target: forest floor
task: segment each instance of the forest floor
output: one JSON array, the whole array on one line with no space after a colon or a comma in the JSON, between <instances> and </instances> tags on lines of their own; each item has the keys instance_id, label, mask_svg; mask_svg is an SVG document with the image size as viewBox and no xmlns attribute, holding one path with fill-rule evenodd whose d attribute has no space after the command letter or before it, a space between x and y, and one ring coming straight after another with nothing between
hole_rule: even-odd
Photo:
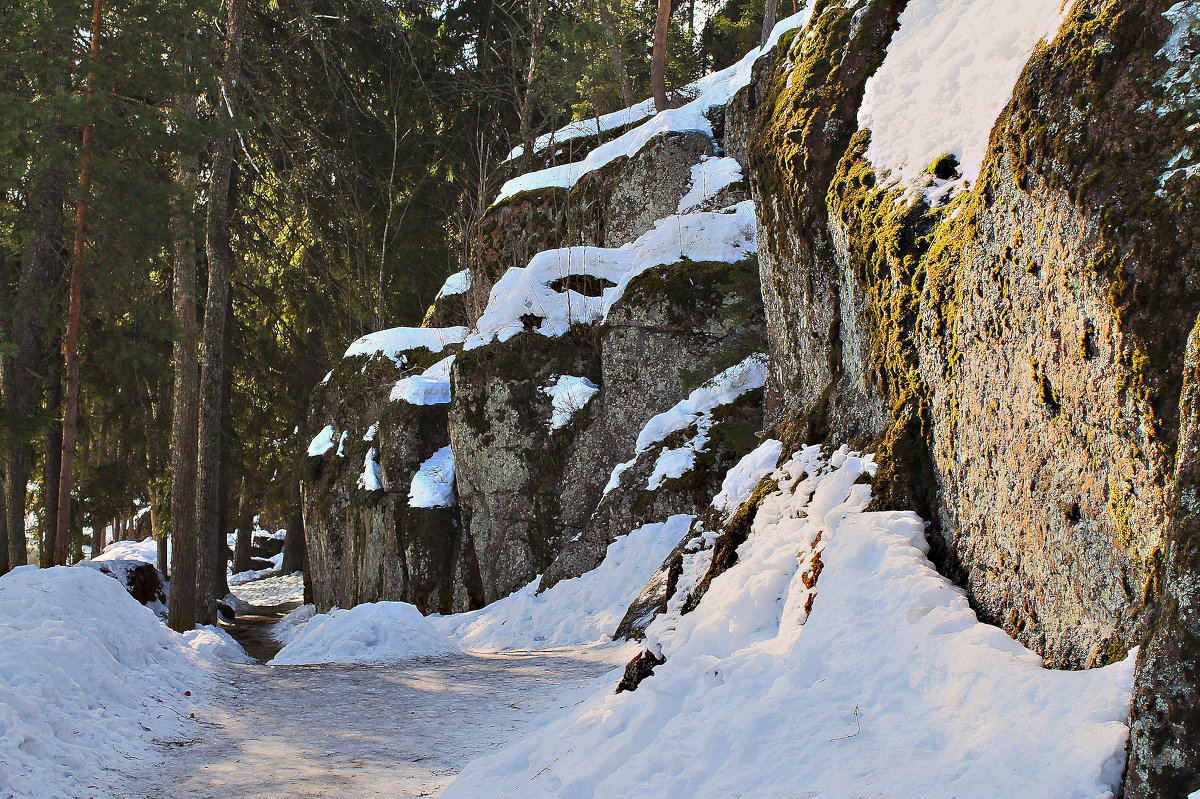
<instances>
[{"instance_id":1,"label":"forest floor","mask_svg":"<svg viewBox=\"0 0 1200 799\"><path fill-rule=\"evenodd\" d=\"M219 687L199 721L202 732L193 739L156 742L163 759L132 768L119 795L128 799L286 799L438 796L470 759L509 742L546 710L584 699L576 689L613 667L612 652L566 651L474 653L381 666L306 666L228 665L218 674ZM260 662L274 655L278 647L269 634L271 626L296 605L253 608L228 629Z\"/></svg>"}]
</instances>

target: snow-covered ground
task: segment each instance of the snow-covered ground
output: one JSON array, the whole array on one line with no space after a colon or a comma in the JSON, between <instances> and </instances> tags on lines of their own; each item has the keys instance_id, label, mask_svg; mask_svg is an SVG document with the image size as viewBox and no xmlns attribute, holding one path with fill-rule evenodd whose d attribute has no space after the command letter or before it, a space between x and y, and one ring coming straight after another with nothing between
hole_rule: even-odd
<instances>
[{"instance_id":1,"label":"snow-covered ground","mask_svg":"<svg viewBox=\"0 0 1200 799\"><path fill-rule=\"evenodd\" d=\"M735 566L716 579L695 612L681 617L677 605L650 626L646 644L668 659L633 693L614 694L611 682L515 744L471 764L444 797L558 797L606 799L625 797L883 797L950 796L985 799L1001 796L1104 799L1115 795L1123 769L1133 658L1101 670L1055 672L997 628L978 622L961 591L939 575L927 560L922 520L910 513L864 513L871 491L858 478L873 471L871 460L842 451L827 460L809 447L776 472L780 490L766 498Z\"/></svg>"},{"instance_id":2,"label":"snow-covered ground","mask_svg":"<svg viewBox=\"0 0 1200 799\"><path fill-rule=\"evenodd\" d=\"M214 686L212 675L219 655L244 656L221 632L206 628L181 636L167 629L155 615L130 597L116 579L89 568L38 569L32 566L15 569L0 580L0 798L69 799L106 796L115 779L132 764L152 757L151 739L170 740L194 734L195 725L187 716L197 708L197 700Z\"/></svg>"},{"instance_id":3,"label":"snow-covered ground","mask_svg":"<svg viewBox=\"0 0 1200 799\"><path fill-rule=\"evenodd\" d=\"M231 591L237 598L250 605L269 606L303 601L303 574L297 573L263 578L234 584L231 579Z\"/></svg>"}]
</instances>

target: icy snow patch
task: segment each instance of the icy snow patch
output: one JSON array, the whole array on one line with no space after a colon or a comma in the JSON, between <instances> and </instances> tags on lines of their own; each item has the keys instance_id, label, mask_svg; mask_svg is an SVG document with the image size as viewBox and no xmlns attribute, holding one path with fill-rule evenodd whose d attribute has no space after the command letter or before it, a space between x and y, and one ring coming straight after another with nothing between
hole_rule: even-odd
<instances>
[{"instance_id":1,"label":"icy snow patch","mask_svg":"<svg viewBox=\"0 0 1200 799\"><path fill-rule=\"evenodd\" d=\"M401 378L394 386L390 395L390 401L402 401L415 405L430 405L447 403L451 400L450 373L455 356L450 355L429 367L420 374Z\"/></svg>"},{"instance_id":2,"label":"icy snow patch","mask_svg":"<svg viewBox=\"0 0 1200 799\"><path fill-rule=\"evenodd\" d=\"M472 278L469 269L464 269L449 276L437 294L434 300L449 296L459 295L468 291L472 284Z\"/></svg>"},{"instance_id":3,"label":"icy snow patch","mask_svg":"<svg viewBox=\"0 0 1200 799\"><path fill-rule=\"evenodd\" d=\"M621 297L630 281L650 268L686 260L736 263L756 252L754 204L746 201L723 211L666 217L635 241L618 248L570 247L537 253L525 268L510 267L492 288L486 310L477 322L463 349L473 349L495 340L506 341L529 327L526 322L530 316L537 320L536 332L549 337L562 336L574 324L598 323ZM556 292L550 284L568 275L588 275L615 283L594 298L571 290Z\"/></svg>"},{"instance_id":4,"label":"icy snow patch","mask_svg":"<svg viewBox=\"0 0 1200 799\"><path fill-rule=\"evenodd\" d=\"M551 432L566 426L574 415L584 407L599 390L597 386L585 377L562 375L556 381L538 390L550 397L552 405L552 415L547 425Z\"/></svg>"},{"instance_id":5,"label":"icy snow patch","mask_svg":"<svg viewBox=\"0 0 1200 799\"><path fill-rule=\"evenodd\" d=\"M336 608L328 613L313 616L272 661L269 665L300 665L324 663L379 663L440 656L459 653L459 648L428 621L415 606L402 602L364 603L348 610Z\"/></svg>"},{"instance_id":6,"label":"icy snow patch","mask_svg":"<svg viewBox=\"0 0 1200 799\"><path fill-rule=\"evenodd\" d=\"M231 580L231 591L241 600L252 605L263 606L270 606L293 602L300 602L304 599L303 574L299 572L289 574L266 577L233 585Z\"/></svg>"},{"instance_id":7,"label":"icy snow patch","mask_svg":"<svg viewBox=\"0 0 1200 799\"><path fill-rule=\"evenodd\" d=\"M308 457L317 457L322 456L328 452L336 446L335 442L336 432L331 425L327 425L311 441L307 451Z\"/></svg>"},{"instance_id":8,"label":"icy snow patch","mask_svg":"<svg viewBox=\"0 0 1200 799\"><path fill-rule=\"evenodd\" d=\"M476 611L449 616L431 617L430 621L465 648L481 651L498 651L586 645L609 642L628 606L673 547L685 536L694 517L678 514L663 522L644 525L611 543L604 559L598 567L579 577L561 581L545 592L537 593L540 577L515 593Z\"/></svg>"},{"instance_id":9,"label":"icy snow patch","mask_svg":"<svg viewBox=\"0 0 1200 799\"><path fill-rule=\"evenodd\" d=\"M711 504L721 512L726 522L735 513L738 507L748 500L761 480L773 472L782 452L782 442L772 439L766 439L754 450L746 455L726 474L720 491Z\"/></svg>"},{"instance_id":10,"label":"icy snow patch","mask_svg":"<svg viewBox=\"0 0 1200 799\"><path fill-rule=\"evenodd\" d=\"M378 461L376 448L372 447L367 452L364 459L364 469L358 479L357 488L368 491L379 491L383 490L381 467Z\"/></svg>"},{"instance_id":11,"label":"icy snow patch","mask_svg":"<svg viewBox=\"0 0 1200 799\"><path fill-rule=\"evenodd\" d=\"M964 179L975 181L982 165L992 128L1037 42L1056 33L1071 3L1060 0L912 0L904 9L882 65L867 82L858 117L858 126L872 130L867 159L880 170L893 170L893 176L911 184L924 179L924 171L941 153L956 155Z\"/></svg>"},{"instance_id":12,"label":"icy snow patch","mask_svg":"<svg viewBox=\"0 0 1200 799\"><path fill-rule=\"evenodd\" d=\"M694 467L696 454L708 446L708 433L713 423L712 411L718 407L729 404L748 391L765 386L767 376L765 355L756 354L712 378L670 409L650 419L639 434L635 447L635 456L631 460L617 464L601 494L605 495L619 486L621 475L636 462L639 455L674 433L695 427L696 431L688 440L678 447L666 449L660 453L648 479L646 489L652 491L660 487L664 480L681 477Z\"/></svg>"},{"instance_id":13,"label":"icy snow patch","mask_svg":"<svg viewBox=\"0 0 1200 799\"><path fill-rule=\"evenodd\" d=\"M690 212L714 197L727 187L743 180L742 168L735 159L727 157L718 158L706 157L691 168L692 181L689 191L679 200L678 209L679 214Z\"/></svg>"},{"instance_id":14,"label":"icy snow patch","mask_svg":"<svg viewBox=\"0 0 1200 799\"><path fill-rule=\"evenodd\" d=\"M874 468L870 458L841 450L828 459L810 446L775 472L781 488L764 499L735 565L712 581L698 608L684 616L676 609L652 622L646 643L668 657L633 693L613 694L611 682L600 686L593 697L550 716L542 728L498 752L470 763L443 797L520 795L524 799L559 797L687 796L699 799L813 796L834 799L869 796L955 796L961 799L992 799L997 796L1113 797L1121 780L1135 655L1108 668L1056 672L997 628L978 621L962 591L939 575L927 559L923 521L911 512L865 512L871 489L855 480Z\"/></svg>"},{"instance_id":15,"label":"icy snow patch","mask_svg":"<svg viewBox=\"0 0 1200 799\"><path fill-rule=\"evenodd\" d=\"M192 733L176 711L186 712L193 701L184 696L185 690L199 694L211 689L210 662L129 595L117 581L91 568L16 569L0 579L0 740L0 796L21 799L72 799L83 796L108 796L94 786L110 784L112 772L124 770L131 758L154 759L149 739L173 740Z\"/></svg>"},{"instance_id":16,"label":"icy snow patch","mask_svg":"<svg viewBox=\"0 0 1200 799\"><path fill-rule=\"evenodd\" d=\"M712 108L724 105L741 89L750 83L754 64L761 55L773 49L784 32L807 25L812 12L812 3L807 8L777 23L764 47L753 49L737 63L725 69L708 75L682 89L683 94L694 95L694 99L679 108L666 110L651 117L643 124L592 150L583 160L521 175L505 182L494 205L521 192L553 187L570 188L583 176L623 156L632 157L656 136L667 133L696 131L712 135L712 126L706 114Z\"/></svg>"},{"instance_id":17,"label":"icy snow patch","mask_svg":"<svg viewBox=\"0 0 1200 799\"><path fill-rule=\"evenodd\" d=\"M455 505L454 486L455 463L451 447L447 445L436 452L421 465L413 477L409 494L409 507L418 508L451 507Z\"/></svg>"},{"instance_id":18,"label":"icy snow patch","mask_svg":"<svg viewBox=\"0 0 1200 799\"><path fill-rule=\"evenodd\" d=\"M349 346L342 358L348 358L360 355L381 356L386 357L401 365L405 364L404 351L423 348L435 353L443 351L446 347L463 342L468 332L466 327L426 328L398 327L369 334L358 339Z\"/></svg>"}]
</instances>

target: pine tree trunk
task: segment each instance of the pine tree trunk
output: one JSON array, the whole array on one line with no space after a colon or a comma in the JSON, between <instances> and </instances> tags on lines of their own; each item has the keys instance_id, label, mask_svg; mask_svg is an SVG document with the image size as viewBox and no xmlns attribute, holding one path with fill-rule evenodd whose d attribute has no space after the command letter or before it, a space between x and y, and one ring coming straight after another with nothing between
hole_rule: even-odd
<instances>
[{"instance_id":1,"label":"pine tree trunk","mask_svg":"<svg viewBox=\"0 0 1200 799\"><path fill-rule=\"evenodd\" d=\"M50 364L47 375L45 399L47 412L56 420L46 432L42 478L42 486L45 508L42 545L40 555L40 565L44 568L52 566L56 563L62 445L63 438L61 422L57 421L63 398L62 390L63 362L59 355L61 344L61 336L55 336L51 350Z\"/></svg>"},{"instance_id":2,"label":"pine tree trunk","mask_svg":"<svg viewBox=\"0 0 1200 799\"><path fill-rule=\"evenodd\" d=\"M252 516L253 512L250 506L250 485L247 477L243 475L239 497L239 506L236 518L237 534L234 556L233 573L248 571L250 567L252 542Z\"/></svg>"},{"instance_id":3,"label":"pine tree trunk","mask_svg":"<svg viewBox=\"0 0 1200 799\"><path fill-rule=\"evenodd\" d=\"M242 24L246 0L229 0L226 49L221 81L221 102L217 111L223 134L217 143L212 163L206 226L206 249L209 267L207 299L204 318L199 401L196 518L198 553L196 589L197 593L197 622L211 624L217 621L217 597L212 594L218 568L224 570L216 555L224 550L215 539L221 535L220 516L222 384L224 375L225 322L233 260L229 231L229 199L236 142L233 127L234 106L240 70Z\"/></svg>"},{"instance_id":4,"label":"pine tree trunk","mask_svg":"<svg viewBox=\"0 0 1200 799\"><path fill-rule=\"evenodd\" d=\"M776 23L777 7L777 0L765 0L765 6L762 33L761 34L760 46L765 46Z\"/></svg>"},{"instance_id":5,"label":"pine tree trunk","mask_svg":"<svg viewBox=\"0 0 1200 799\"><path fill-rule=\"evenodd\" d=\"M171 222L174 253L173 305L177 334L173 345L174 379L172 397L170 521L171 549L169 576L171 583L168 619L171 628L182 633L191 630L197 623L197 568L196 503L198 368L196 304L196 245L194 234L199 162L198 155L185 144L177 159ZM194 96L184 92L177 98L176 107L181 129L186 135L196 123L197 102ZM184 53L184 70L190 72L190 53ZM160 561L165 560L165 542L160 548Z\"/></svg>"},{"instance_id":6,"label":"pine tree trunk","mask_svg":"<svg viewBox=\"0 0 1200 799\"><path fill-rule=\"evenodd\" d=\"M281 574L289 574L305 570L306 546L299 463L293 472L292 484L293 488L292 501L292 511L285 538L281 568Z\"/></svg>"},{"instance_id":7,"label":"pine tree trunk","mask_svg":"<svg viewBox=\"0 0 1200 799\"><path fill-rule=\"evenodd\" d=\"M88 122L83 129L79 183L80 196L77 207L68 309L68 324L65 345L65 372L66 390L63 404L62 447L59 486L59 498L56 530L70 530L71 495L73 488L73 478L80 371L78 346L81 320L82 278L91 186L91 161L95 128L94 122ZM89 56L93 65L98 61L104 0L94 0ZM55 548L55 563L65 565L70 543L65 536L58 536ZM89 100L94 99L96 78L94 67L87 77L87 93Z\"/></svg>"},{"instance_id":8,"label":"pine tree trunk","mask_svg":"<svg viewBox=\"0 0 1200 799\"><path fill-rule=\"evenodd\" d=\"M656 111L661 112L667 109L666 80L666 58L668 30L671 13L671 0L658 0L657 14L654 32L651 66L651 79L653 96Z\"/></svg>"}]
</instances>

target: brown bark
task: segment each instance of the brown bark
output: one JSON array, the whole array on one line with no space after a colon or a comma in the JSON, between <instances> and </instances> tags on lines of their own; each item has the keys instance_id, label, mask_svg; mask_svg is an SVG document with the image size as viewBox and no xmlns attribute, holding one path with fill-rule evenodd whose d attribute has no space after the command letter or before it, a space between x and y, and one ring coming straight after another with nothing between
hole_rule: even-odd
<instances>
[{"instance_id":1,"label":"brown bark","mask_svg":"<svg viewBox=\"0 0 1200 799\"><path fill-rule=\"evenodd\" d=\"M253 512L249 498L250 486L247 477L243 476L241 483L236 520L237 539L234 553L233 572L238 573L246 571L250 569L252 538L252 524Z\"/></svg>"},{"instance_id":2,"label":"brown bark","mask_svg":"<svg viewBox=\"0 0 1200 799\"><path fill-rule=\"evenodd\" d=\"M760 42L760 46L765 46L770 35L776 23L777 9L777 0L765 0L765 4L763 24Z\"/></svg>"},{"instance_id":3,"label":"brown bark","mask_svg":"<svg viewBox=\"0 0 1200 799\"><path fill-rule=\"evenodd\" d=\"M79 387L79 373L80 369L78 348L82 298L82 278L91 186L91 161L95 128L94 122L87 122L83 131L79 180L80 197L77 205L68 311L68 325L64 348L66 389L63 407L62 442L58 511L56 529L66 531L70 529L70 517ZM89 56L94 66L99 55L104 0L94 0L92 26ZM57 537L54 553L55 564L66 565L70 542L66 535ZM93 67L87 78L89 100L94 99L96 75Z\"/></svg>"},{"instance_id":4,"label":"brown bark","mask_svg":"<svg viewBox=\"0 0 1200 799\"><path fill-rule=\"evenodd\" d=\"M214 538L221 535L220 515L222 384L224 376L224 357L226 309L234 257L231 247L229 229L229 199L236 141L233 126L237 88L240 72L241 46L245 0L228 0L227 42L221 80L221 98L218 114L223 134L215 149L210 180L206 226L206 250L209 268L207 298L204 318L199 401L196 511L196 528L198 548L196 591L196 621L212 625L217 619L217 598L211 589L218 581L216 570L225 568L216 555L225 551Z\"/></svg>"},{"instance_id":5,"label":"brown bark","mask_svg":"<svg viewBox=\"0 0 1200 799\"><path fill-rule=\"evenodd\" d=\"M291 500L291 513L284 542L283 556L281 566L281 574L289 574L307 569L305 563L307 552L304 525L303 506L298 468L294 472L292 481L293 489Z\"/></svg>"},{"instance_id":6,"label":"brown bark","mask_svg":"<svg viewBox=\"0 0 1200 799\"><path fill-rule=\"evenodd\" d=\"M666 58L668 30L671 13L671 0L658 0L656 21L654 31L651 67L651 76L652 90L656 111L661 112L667 109L666 80Z\"/></svg>"},{"instance_id":7,"label":"brown bark","mask_svg":"<svg viewBox=\"0 0 1200 799\"><path fill-rule=\"evenodd\" d=\"M170 523L172 549L170 567L171 588L168 617L169 625L180 633L192 629L196 623L196 575L197 571L196 506L198 372L196 302L196 246L194 231L199 162L198 154L186 145L186 135L181 137L185 144L177 159L171 223L174 253L173 303L177 333L173 345L174 379L172 397ZM197 98L185 92L177 98L176 107L180 128L185 134L194 126L197 115ZM190 55L184 53L184 70L190 70ZM160 560L165 558L165 545L160 548Z\"/></svg>"},{"instance_id":8,"label":"brown bark","mask_svg":"<svg viewBox=\"0 0 1200 799\"><path fill-rule=\"evenodd\" d=\"M61 422L57 421L63 399L62 388L63 362L59 355L62 342L61 336L56 336L51 349L50 366L47 376L45 400L47 412L57 419L46 432L42 476L42 487L45 509L40 564L44 568L55 565L56 559L62 447L63 436Z\"/></svg>"}]
</instances>

